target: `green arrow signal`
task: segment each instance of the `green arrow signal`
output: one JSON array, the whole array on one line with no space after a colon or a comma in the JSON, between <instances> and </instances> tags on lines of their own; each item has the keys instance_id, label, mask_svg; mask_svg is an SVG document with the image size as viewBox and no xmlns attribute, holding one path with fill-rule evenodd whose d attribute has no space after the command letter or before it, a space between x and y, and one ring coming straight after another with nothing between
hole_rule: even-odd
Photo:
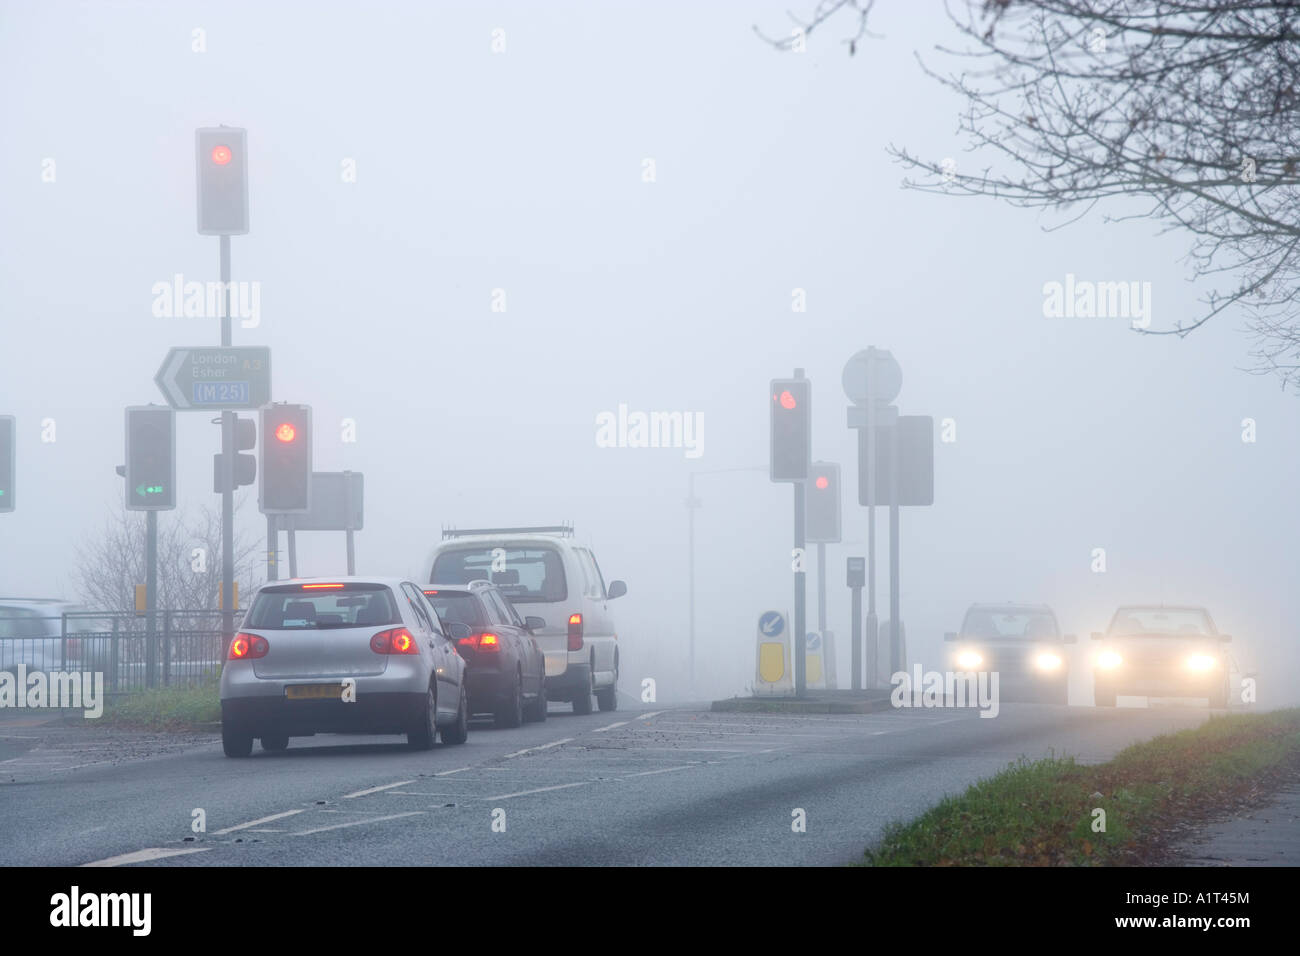
<instances>
[{"instance_id":1,"label":"green arrow signal","mask_svg":"<svg viewBox=\"0 0 1300 956\"><path fill-rule=\"evenodd\" d=\"M161 494L163 490L162 486L156 485L147 486L142 484L136 487L135 491L138 497L144 497L150 494Z\"/></svg>"}]
</instances>

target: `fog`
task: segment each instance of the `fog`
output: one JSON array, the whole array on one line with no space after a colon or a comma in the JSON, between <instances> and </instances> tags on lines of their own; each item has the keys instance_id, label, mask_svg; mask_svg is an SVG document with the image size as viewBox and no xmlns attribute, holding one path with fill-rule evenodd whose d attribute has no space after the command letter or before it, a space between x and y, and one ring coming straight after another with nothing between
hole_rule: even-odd
<instances>
[{"instance_id":1,"label":"fog","mask_svg":"<svg viewBox=\"0 0 1300 956\"><path fill-rule=\"evenodd\" d=\"M218 240L195 232L194 129L224 124L249 130L251 233L232 239L232 279L260 282L260 321L234 330L234 344L272 348L274 398L313 406L316 469L365 473L365 529L357 534L357 571L425 577L442 528L571 523L629 594L616 602L624 691L653 676L663 700L741 694L754 674L754 633L761 610L792 608L792 488L768 481L767 382L803 367L813 384L814 458L841 462L849 490L857 481L856 434L846 427L841 368L862 347L889 348L904 370L899 410L955 421L956 441L935 443L935 505L903 510L901 596L911 658L938 666L943 637L973 601L1047 602L1082 643L1125 601L1203 604L1260 672L1260 705L1297 701L1297 398L1247 371L1249 342L1231 310L1188 337L1137 335L1123 318L1044 317L1044 284L1077 279L1149 283L1153 329L1200 315L1183 237L1146 221L1106 222L1140 207L1119 204L1060 229L1065 217L905 189L885 146L975 164L955 130L962 103L923 75L913 55L955 40L940 7L927 4L882 4L852 58L832 26L801 54L778 54L750 29L789 29L781 3L0 4L0 311L0 413L18 416L18 510L0 516L0 593L75 599L75 550L122 506L123 406L164 401L152 379L170 346L220 344L218 320L154 316L155 283L217 279ZM596 418L620 408L701 415L700 451L598 447ZM209 412L178 412L180 510L214 503L211 457L220 441ZM828 546L830 626L840 636L841 681L847 683L845 556L865 554L865 509L844 496L845 543ZM687 474L741 468L696 478L697 683L687 686ZM342 535L300 534L300 574L342 573ZM241 533L263 535L255 490L242 492ZM887 523L878 515L881 617L887 616ZM1093 549L1105 548L1106 572L1093 572ZM1257 441L1242 442L1245 418L1255 420ZM505 52L493 53L493 29L504 30Z\"/></svg>"}]
</instances>

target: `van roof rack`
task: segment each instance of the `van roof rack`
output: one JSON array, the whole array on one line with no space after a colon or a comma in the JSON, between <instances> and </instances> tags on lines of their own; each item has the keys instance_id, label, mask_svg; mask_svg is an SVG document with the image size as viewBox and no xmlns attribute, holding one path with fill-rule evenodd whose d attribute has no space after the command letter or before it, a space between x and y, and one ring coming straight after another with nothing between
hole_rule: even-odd
<instances>
[{"instance_id":1,"label":"van roof rack","mask_svg":"<svg viewBox=\"0 0 1300 956\"><path fill-rule=\"evenodd\" d=\"M571 523L551 526L486 528L474 529L459 529L443 527L442 536L444 540L454 538L472 536L513 534L550 534L571 537L575 534Z\"/></svg>"}]
</instances>

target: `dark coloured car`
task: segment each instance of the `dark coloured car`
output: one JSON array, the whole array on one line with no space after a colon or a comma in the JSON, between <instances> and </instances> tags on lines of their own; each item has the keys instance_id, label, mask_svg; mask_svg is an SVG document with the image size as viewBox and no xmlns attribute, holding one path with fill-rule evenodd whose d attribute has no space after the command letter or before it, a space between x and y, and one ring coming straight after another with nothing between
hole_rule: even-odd
<instances>
[{"instance_id":1,"label":"dark coloured car","mask_svg":"<svg viewBox=\"0 0 1300 956\"><path fill-rule=\"evenodd\" d=\"M469 667L466 677L471 713L493 713L497 727L518 727L525 720L544 721L548 713L545 686L545 656L533 632L545 625L539 617L523 619L500 590L488 581L474 581L467 584L431 585L423 587L424 595L443 622L467 624L471 633L458 641L457 648Z\"/></svg>"},{"instance_id":2,"label":"dark coloured car","mask_svg":"<svg viewBox=\"0 0 1300 956\"><path fill-rule=\"evenodd\" d=\"M1003 604L975 604L967 610L960 633L945 633L945 640L955 644L950 664L953 670L961 672L997 672L999 676L999 697L1004 700L1034 701L1064 705L1068 702L1069 659L1063 645L1077 643L1076 635L1062 635L1053 610L1045 605Z\"/></svg>"}]
</instances>

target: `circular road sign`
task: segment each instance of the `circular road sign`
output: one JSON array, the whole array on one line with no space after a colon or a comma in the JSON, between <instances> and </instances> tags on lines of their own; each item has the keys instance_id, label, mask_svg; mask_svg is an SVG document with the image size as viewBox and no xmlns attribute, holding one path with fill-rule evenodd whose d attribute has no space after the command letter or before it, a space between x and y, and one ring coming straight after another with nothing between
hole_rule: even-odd
<instances>
[{"instance_id":1,"label":"circular road sign","mask_svg":"<svg viewBox=\"0 0 1300 956\"><path fill-rule=\"evenodd\" d=\"M868 348L855 353L844 366L841 383L847 396L855 405L864 405L870 401L887 404L894 400L901 389L901 368L890 352L882 349Z\"/></svg>"}]
</instances>

